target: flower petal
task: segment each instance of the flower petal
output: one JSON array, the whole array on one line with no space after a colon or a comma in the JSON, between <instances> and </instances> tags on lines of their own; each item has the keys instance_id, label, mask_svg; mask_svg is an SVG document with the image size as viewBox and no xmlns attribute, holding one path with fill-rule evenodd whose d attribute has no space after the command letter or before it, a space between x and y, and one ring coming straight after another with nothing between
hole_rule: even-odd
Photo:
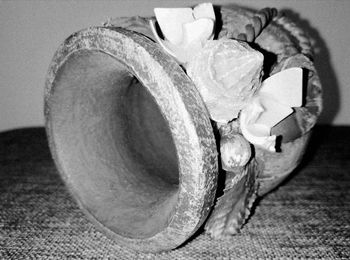
<instances>
[{"instance_id":1,"label":"flower petal","mask_svg":"<svg viewBox=\"0 0 350 260\"><path fill-rule=\"evenodd\" d=\"M260 102L263 107L264 111L260 114L259 118L257 119L255 123L267 126L267 127L271 128L281 121L293 112L293 109L290 107L280 103L273 98L270 97L266 95L261 95L261 93L259 93Z\"/></svg>"},{"instance_id":2,"label":"flower petal","mask_svg":"<svg viewBox=\"0 0 350 260\"><path fill-rule=\"evenodd\" d=\"M271 129L272 128L266 125L257 123L257 121L265 111L258 97L257 97L252 100L251 105L249 105L241 111L239 119L240 125L241 130L244 137L251 143L262 148L270 151L275 152L276 139L276 135L270 136Z\"/></svg>"},{"instance_id":3,"label":"flower petal","mask_svg":"<svg viewBox=\"0 0 350 260\"><path fill-rule=\"evenodd\" d=\"M214 24L214 20L206 18L201 18L192 22L183 24L183 38L182 45L186 46L194 42L198 42L202 45L203 45L205 41L211 39L213 36Z\"/></svg>"},{"instance_id":4,"label":"flower petal","mask_svg":"<svg viewBox=\"0 0 350 260\"><path fill-rule=\"evenodd\" d=\"M294 67L295 68L290 68L282 71L271 76L264 81L260 90L259 94L263 93L275 99L280 103L290 107L298 107L302 106L303 88L303 72L302 68Z\"/></svg>"},{"instance_id":5,"label":"flower petal","mask_svg":"<svg viewBox=\"0 0 350 260\"><path fill-rule=\"evenodd\" d=\"M197 20L183 25L183 41L179 44L174 44L169 41L163 40L160 38L156 30L154 21L150 20L150 26L153 33L157 41L163 48L167 52L177 60L180 64L185 64L195 56L202 48L206 40L213 37L214 21L210 19L202 18Z\"/></svg>"},{"instance_id":6,"label":"flower petal","mask_svg":"<svg viewBox=\"0 0 350 260\"><path fill-rule=\"evenodd\" d=\"M207 18L211 19L215 21L215 15L212 3L203 3L198 5L193 8L193 12L195 19L206 18Z\"/></svg>"},{"instance_id":7,"label":"flower petal","mask_svg":"<svg viewBox=\"0 0 350 260\"><path fill-rule=\"evenodd\" d=\"M183 29L182 24L192 22L195 20L193 14L193 10L190 8L155 8L154 11L157 21L164 36L166 40L167 40L173 44L180 44L183 39Z\"/></svg>"},{"instance_id":8,"label":"flower petal","mask_svg":"<svg viewBox=\"0 0 350 260\"><path fill-rule=\"evenodd\" d=\"M155 21L151 20L149 21L151 29L156 40L166 52L175 58L176 56L173 50L172 51L172 46L169 46L169 42L162 40L159 36L156 29Z\"/></svg>"}]
</instances>

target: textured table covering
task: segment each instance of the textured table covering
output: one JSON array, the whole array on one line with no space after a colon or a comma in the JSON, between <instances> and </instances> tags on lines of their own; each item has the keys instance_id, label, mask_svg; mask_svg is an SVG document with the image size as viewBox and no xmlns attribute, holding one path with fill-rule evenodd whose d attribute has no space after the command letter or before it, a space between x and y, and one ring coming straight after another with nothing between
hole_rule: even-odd
<instances>
[{"instance_id":1,"label":"textured table covering","mask_svg":"<svg viewBox=\"0 0 350 260\"><path fill-rule=\"evenodd\" d=\"M307 156L302 165L282 186L259 201L253 215L240 234L227 241L214 241L200 231L193 239L178 249L157 255L138 253L122 247L103 235L90 224L68 193L55 168L49 152L44 128L21 129L0 133L0 259L180 259L278 259L285 258L346 259L350 257L350 127L324 127L315 128Z\"/></svg>"}]
</instances>

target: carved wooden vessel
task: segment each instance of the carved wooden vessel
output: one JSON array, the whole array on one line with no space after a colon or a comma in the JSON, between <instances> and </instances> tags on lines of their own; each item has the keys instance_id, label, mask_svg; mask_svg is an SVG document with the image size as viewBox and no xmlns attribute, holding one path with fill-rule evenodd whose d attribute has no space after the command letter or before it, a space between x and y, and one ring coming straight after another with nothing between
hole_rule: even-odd
<instances>
[{"instance_id":1,"label":"carved wooden vessel","mask_svg":"<svg viewBox=\"0 0 350 260\"><path fill-rule=\"evenodd\" d=\"M111 20L104 26L85 29L70 36L59 48L55 54L48 73L45 94L45 109L46 125L51 151L60 174L78 203L93 223L104 233L126 246L143 251L159 251L173 249L185 242L203 225L216 204L216 209L212 212L206 227L214 237L217 223L227 230L240 228L247 216L256 195L263 195L278 185L300 162L311 130L321 110L320 83L312 62L312 52L309 42L300 29L285 17L277 16L267 25L266 21L272 13L256 12L235 7L223 7L216 9L221 15L221 26L218 30L218 37L237 38L252 42L262 50L266 60L265 74L270 74L289 67L298 66L308 69L306 105L273 129L288 136L282 145L282 152L272 153L256 148L254 152L255 156L243 171L249 171L246 177L241 179L235 191L228 200L223 197L215 203L219 170L218 165L217 126L211 122L202 99L193 83L180 66L153 41L147 18L134 17ZM228 219L220 220L222 210L230 213ZM225 205L224 210L220 208L220 203Z\"/></svg>"}]
</instances>

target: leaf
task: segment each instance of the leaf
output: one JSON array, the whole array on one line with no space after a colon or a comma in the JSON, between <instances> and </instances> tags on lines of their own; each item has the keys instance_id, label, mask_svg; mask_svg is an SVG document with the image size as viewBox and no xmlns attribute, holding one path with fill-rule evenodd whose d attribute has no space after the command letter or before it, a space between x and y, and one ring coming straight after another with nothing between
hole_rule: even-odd
<instances>
[{"instance_id":1,"label":"leaf","mask_svg":"<svg viewBox=\"0 0 350 260\"><path fill-rule=\"evenodd\" d=\"M255 200L258 186L256 181L258 173L257 163L254 160L245 167L238 168L236 172L227 172L226 176L224 194L219 198L213 211L205 227L207 233L212 237L216 239L224 239L238 233L248 217L249 217L251 208Z\"/></svg>"}]
</instances>

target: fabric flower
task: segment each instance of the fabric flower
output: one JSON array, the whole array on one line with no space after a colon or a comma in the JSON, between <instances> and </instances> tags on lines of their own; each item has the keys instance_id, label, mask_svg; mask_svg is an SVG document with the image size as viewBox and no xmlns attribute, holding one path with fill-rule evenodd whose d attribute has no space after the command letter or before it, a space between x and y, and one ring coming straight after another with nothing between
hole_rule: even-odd
<instances>
[{"instance_id":1,"label":"fabric flower","mask_svg":"<svg viewBox=\"0 0 350 260\"><path fill-rule=\"evenodd\" d=\"M260 86L263 62L263 55L259 52L253 49L245 42L221 38L223 39L207 41L203 48L194 59L189 62L187 66L187 73L195 84L201 95L206 105L212 119L220 123L226 123L238 117L238 113L251 99Z\"/></svg>"}]
</instances>

